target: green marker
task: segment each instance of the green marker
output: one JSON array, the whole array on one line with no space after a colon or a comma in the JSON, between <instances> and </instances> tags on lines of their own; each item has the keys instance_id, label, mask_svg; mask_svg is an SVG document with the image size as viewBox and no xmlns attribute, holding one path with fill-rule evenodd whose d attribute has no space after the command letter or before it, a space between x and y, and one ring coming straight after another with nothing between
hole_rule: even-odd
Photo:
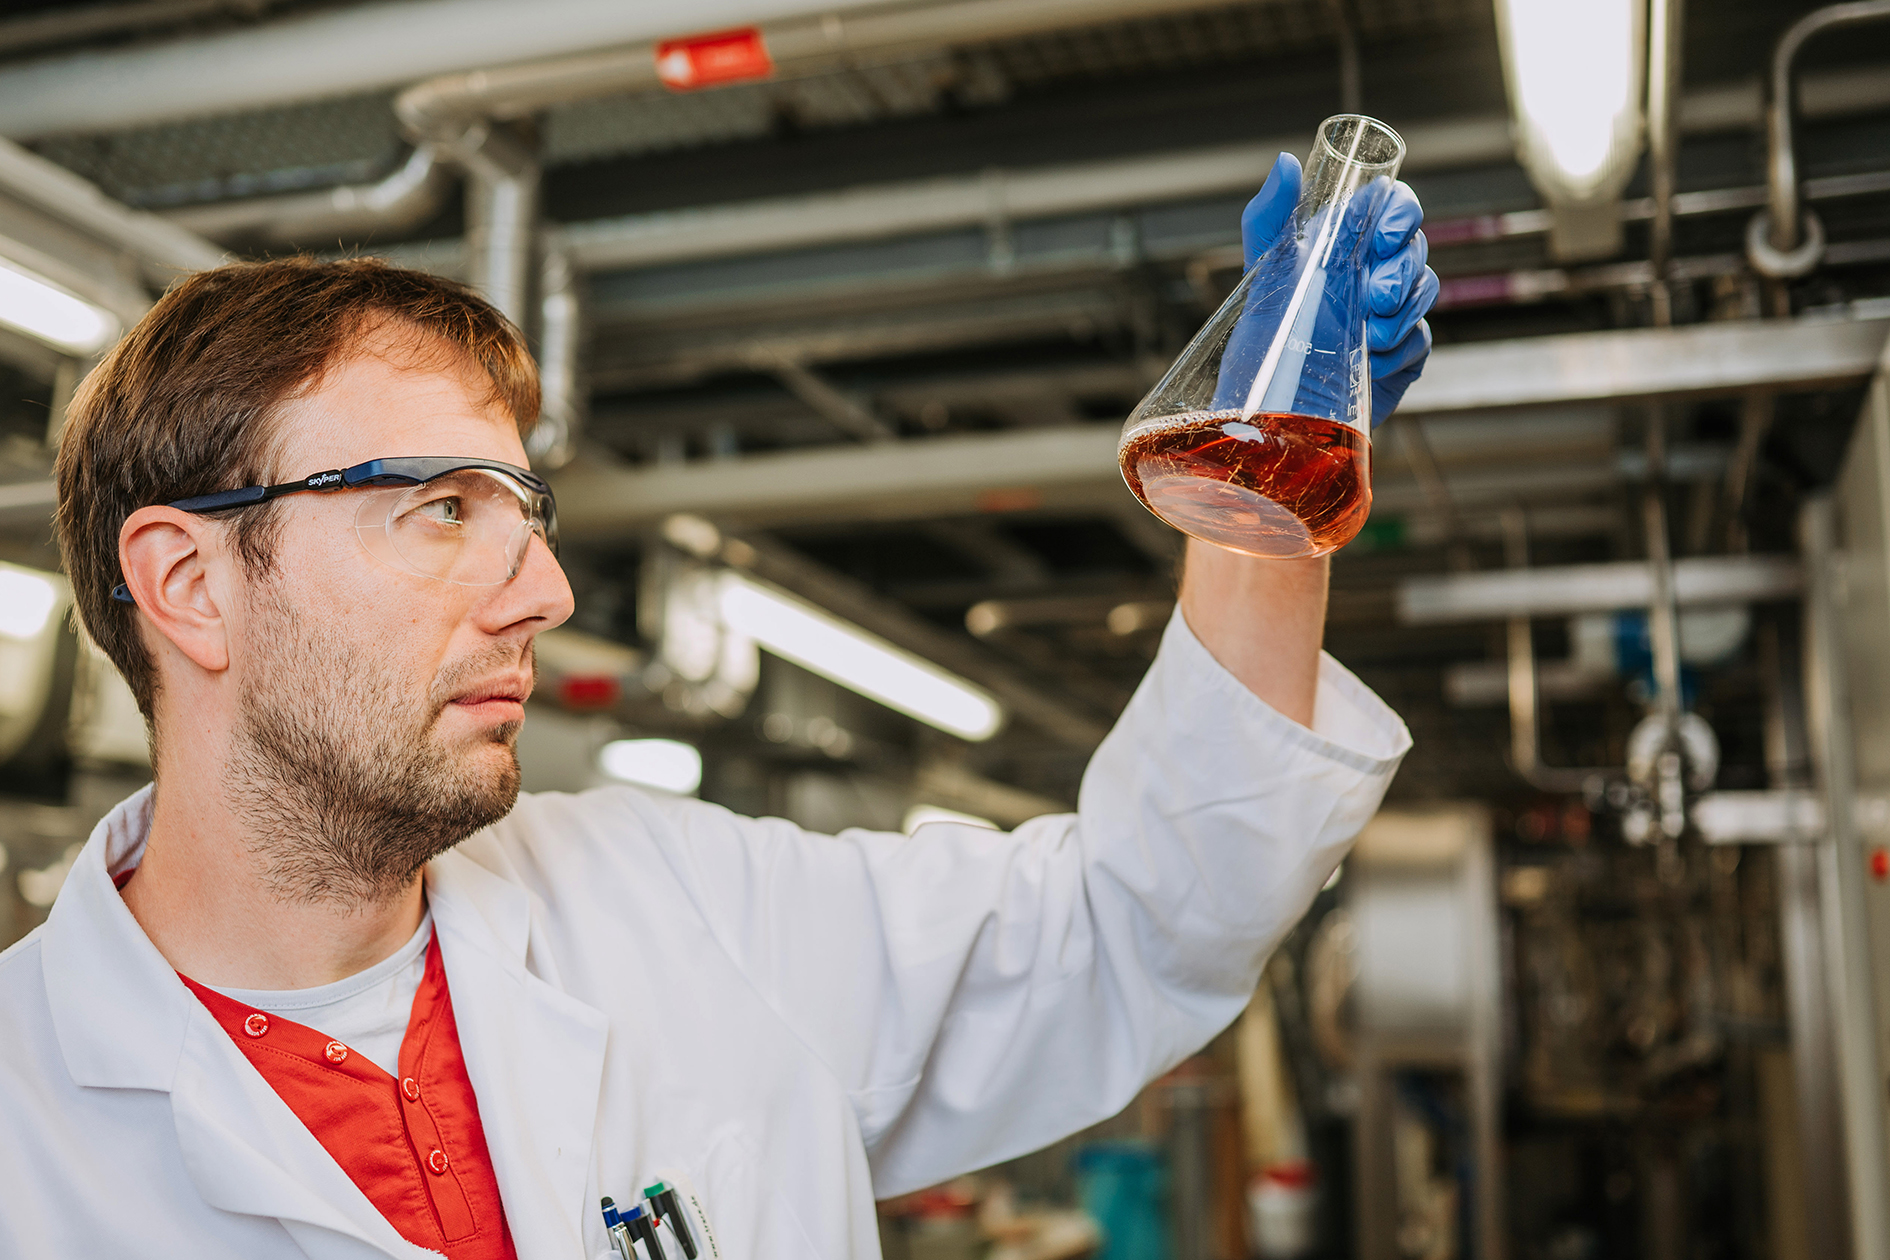
<instances>
[{"instance_id":1,"label":"green marker","mask_svg":"<svg viewBox=\"0 0 1890 1260\"><path fill-rule=\"evenodd\" d=\"M697 1260L698 1249L685 1216L680 1209L674 1188L660 1180L643 1190L644 1197L652 1204L653 1214L668 1224L680 1242L688 1260Z\"/></svg>"}]
</instances>

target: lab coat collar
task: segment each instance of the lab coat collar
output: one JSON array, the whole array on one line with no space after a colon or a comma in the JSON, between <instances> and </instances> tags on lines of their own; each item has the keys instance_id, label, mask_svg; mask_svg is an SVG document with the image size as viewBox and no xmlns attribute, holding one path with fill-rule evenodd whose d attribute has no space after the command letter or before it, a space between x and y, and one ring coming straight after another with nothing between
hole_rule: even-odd
<instances>
[{"instance_id":1,"label":"lab coat collar","mask_svg":"<svg viewBox=\"0 0 1890 1260\"><path fill-rule=\"evenodd\" d=\"M526 967L532 944L533 906L528 893L458 851L438 857L427 869L427 888L468 1074L475 1091L493 1165L520 1260L583 1255L582 1223L598 1115L607 1030L604 1014L574 998ZM548 968L549 955L541 949L533 959Z\"/></svg>"},{"instance_id":2,"label":"lab coat collar","mask_svg":"<svg viewBox=\"0 0 1890 1260\"><path fill-rule=\"evenodd\" d=\"M149 785L113 809L99 822L70 870L47 920L42 939L42 967L54 1029L71 1078L80 1086L170 1090L195 1001L129 911L113 883L112 872L132 866L141 858L151 823L152 791Z\"/></svg>"}]
</instances>

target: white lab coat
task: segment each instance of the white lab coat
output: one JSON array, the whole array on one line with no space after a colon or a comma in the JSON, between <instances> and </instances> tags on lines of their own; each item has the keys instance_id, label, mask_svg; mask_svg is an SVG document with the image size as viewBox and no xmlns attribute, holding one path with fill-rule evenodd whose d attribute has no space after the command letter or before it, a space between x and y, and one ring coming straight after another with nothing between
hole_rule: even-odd
<instances>
[{"instance_id":1,"label":"white lab coat","mask_svg":"<svg viewBox=\"0 0 1890 1260\"><path fill-rule=\"evenodd\" d=\"M1239 1014L1268 952L1298 917L1372 812L1409 741L1401 721L1335 662L1323 661L1314 731L1274 714L1213 660L1177 617L1151 672L1087 771L1077 815L1040 817L1013 832L931 823L912 838L858 831L821 837L777 819L746 820L711 805L620 790L524 797L509 818L430 864L425 879L469 1072L520 1260L579 1260L611 1254L596 1206L602 1194L630 1200L657 1177L676 1182L706 1215L718 1255L733 1260L837 1260L878 1255L873 1201L1033 1149L1108 1115ZM149 822L148 791L125 802L92 835L44 926L0 957L0 1256L221 1260L430 1256L397 1235L177 979L116 895L110 875L137 863Z\"/></svg>"}]
</instances>

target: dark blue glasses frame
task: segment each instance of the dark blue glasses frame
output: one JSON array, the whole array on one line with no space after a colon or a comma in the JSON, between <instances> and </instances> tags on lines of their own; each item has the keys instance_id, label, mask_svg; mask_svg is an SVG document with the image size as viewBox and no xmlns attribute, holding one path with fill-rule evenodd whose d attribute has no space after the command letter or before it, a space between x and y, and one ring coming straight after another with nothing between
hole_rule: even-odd
<instances>
[{"instance_id":1,"label":"dark blue glasses frame","mask_svg":"<svg viewBox=\"0 0 1890 1260\"><path fill-rule=\"evenodd\" d=\"M343 469L326 470L298 480L274 485L255 485L172 501L165 506L193 514L217 512L249 506L291 494L305 492L330 492L349 489L418 486L454 472L469 470L491 470L505 474L548 501L545 540L554 555L558 549L555 498L548 483L529 470L500 461L436 455L432 457L395 457L372 460ZM113 600L136 604L126 585L120 583L111 593Z\"/></svg>"}]
</instances>

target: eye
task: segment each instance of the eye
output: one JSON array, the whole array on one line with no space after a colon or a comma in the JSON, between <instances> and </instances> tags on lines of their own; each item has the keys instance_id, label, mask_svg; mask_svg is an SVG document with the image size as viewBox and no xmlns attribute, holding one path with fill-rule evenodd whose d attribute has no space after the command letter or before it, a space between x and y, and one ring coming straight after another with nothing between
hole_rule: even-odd
<instances>
[{"instance_id":1,"label":"eye","mask_svg":"<svg viewBox=\"0 0 1890 1260\"><path fill-rule=\"evenodd\" d=\"M415 505L407 514L411 517L433 524L458 524L463 520L461 499L455 495L443 495Z\"/></svg>"}]
</instances>

